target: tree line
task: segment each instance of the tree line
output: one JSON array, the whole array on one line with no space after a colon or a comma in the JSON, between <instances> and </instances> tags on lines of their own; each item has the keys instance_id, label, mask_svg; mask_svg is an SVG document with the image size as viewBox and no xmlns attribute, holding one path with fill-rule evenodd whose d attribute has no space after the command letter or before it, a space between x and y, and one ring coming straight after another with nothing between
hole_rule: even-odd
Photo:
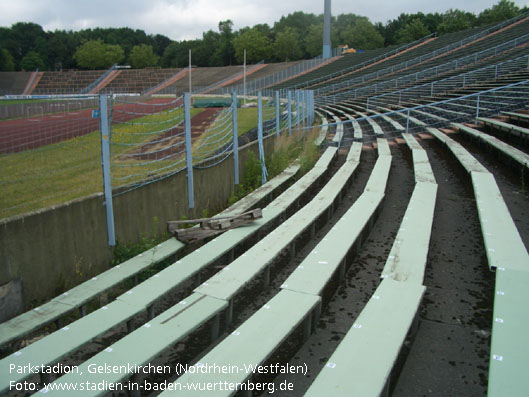
<instances>
[{"instance_id":1,"label":"tree line","mask_svg":"<svg viewBox=\"0 0 529 397\"><path fill-rule=\"evenodd\" d=\"M130 65L134 68L157 67L185 67L188 63L188 51L192 50L192 64L199 66L224 66L242 63L245 49L247 63L292 61L314 58L322 53L323 16L298 11L281 18L271 26L267 24L260 24L234 31L232 20L220 21L216 31L212 30L203 33L201 39L174 41L162 34L148 35L142 30L127 28L99 28L76 31L55 30L46 32L40 25L29 22L18 22L9 27L0 27L0 71L84 69L105 69L116 63ZM410 42L433 33L443 34L486 25L512 18L528 11L527 7L520 8L513 1L500 0L497 4L476 14L452 8L444 13L404 13L384 24L379 22L374 24L366 17L350 14L341 14L332 18L332 47L346 44L353 48L366 50Z\"/></svg>"}]
</instances>

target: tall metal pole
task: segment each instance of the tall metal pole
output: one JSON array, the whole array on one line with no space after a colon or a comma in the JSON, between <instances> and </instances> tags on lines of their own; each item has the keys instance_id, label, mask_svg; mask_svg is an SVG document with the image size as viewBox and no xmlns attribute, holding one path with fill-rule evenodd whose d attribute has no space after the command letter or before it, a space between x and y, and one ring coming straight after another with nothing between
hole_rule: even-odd
<instances>
[{"instance_id":1,"label":"tall metal pole","mask_svg":"<svg viewBox=\"0 0 529 397\"><path fill-rule=\"evenodd\" d=\"M188 55L189 61L189 94L191 97L192 91L192 51L193 50L189 49L189 57Z\"/></svg>"},{"instance_id":2,"label":"tall metal pole","mask_svg":"<svg viewBox=\"0 0 529 397\"><path fill-rule=\"evenodd\" d=\"M101 142L102 168L103 174L105 205L107 221L107 226L108 242L109 246L115 246L115 231L112 196L111 177L110 150L110 132L108 95L100 95L100 120Z\"/></svg>"},{"instance_id":3,"label":"tall metal pole","mask_svg":"<svg viewBox=\"0 0 529 397\"><path fill-rule=\"evenodd\" d=\"M244 53L243 72L243 99L245 105L246 103L246 93L247 95L246 88L246 49L244 49Z\"/></svg>"},{"instance_id":4,"label":"tall metal pole","mask_svg":"<svg viewBox=\"0 0 529 397\"><path fill-rule=\"evenodd\" d=\"M232 95L232 112L233 134L233 147L234 169L234 184L239 186L239 173L238 138L238 133L237 98L237 94L235 91Z\"/></svg>"},{"instance_id":5,"label":"tall metal pole","mask_svg":"<svg viewBox=\"0 0 529 397\"><path fill-rule=\"evenodd\" d=\"M275 113L276 119L276 135L279 136L280 134L280 100L279 91L275 91L275 103L276 109Z\"/></svg>"},{"instance_id":6,"label":"tall metal pole","mask_svg":"<svg viewBox=\"0 0 529 397\"><path fill-rule=\"evenodd\" d=\"M191 120L190 111L190 100L191 96L190 93L184 93L184 123L185 139L186 161L187 175L188 197L188 206L190 209L194 208L194 190L193 171L192 156L191 127L190 118Z\"/></svg>"},{"instance_id":7,"label":"tall metal pole","mask_svg":"<svg viewBox=\"0 0 529 397\"><path fill-rule=\"evenodd\" d=\"M300 91L296 91L296 107L297 105L296 124L299 129L301 118L301 114L300 109L301 111L300 103L301 101L300 96Z\"/></svg>"},{"instance_id":8,"label":"tall metal pole","mask_svg":"<svg viewBox=\"0 0 529 397\"><path fill-rule=\"evenodd\" d=\"M480 102L480 94L478 94L477 99L476 108L476 112L475 123L477 126L479 122L478 117L479 119Z\"/></svg>"},{"instance_id":9,"label":"tall metal pole","mask_svg":"<svg viewBox=\"0 0 529 397\"><path fill-rule=\"evenodd\" d=\"M332 47L331 40L331 0L325 0L324 5L324 21L323 44L323 59L327 59L332 56L331 45Z\"/></svg>"},{"instance_id":10,"label":"tall metal pole","mask_svg":"<svg viewBox=\"0 0 529 397\"><path fill-rule=\"evenodd\" d=\"M261 164L262 176L262 184L266 183L267 179L267 172L265 162L265 158L263 138L263 122L262 97L262 93L263 92L259 91L258 96L258 135L259 155Z\"/></svg>"},{"instance_id":11,"label":"tall metal pole","mask_svg":"<svg viewBox=\"0 0 529 397\"><path fill-rule=\"evenodd\" d=\"M288 96L288 123L289 135L293 134L292 133L292 92L289 90L287 94Z\"/></svg>"}]
</instances>

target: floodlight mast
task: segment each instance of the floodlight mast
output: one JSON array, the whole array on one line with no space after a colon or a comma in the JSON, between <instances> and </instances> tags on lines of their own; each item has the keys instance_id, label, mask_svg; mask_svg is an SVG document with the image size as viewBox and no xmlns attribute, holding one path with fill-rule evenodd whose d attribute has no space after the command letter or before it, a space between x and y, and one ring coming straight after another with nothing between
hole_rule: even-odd
<instances>
[{"instance_id":1,"label":"floodlight mast","mask_svg":"<svg viewBox=\"0 0 529 397\"><path fill-rule=\"evenodd\" d=\"M324 0L324 20L323 43L323 59L331 58L332 54L331 47L331 0Z\"/></svg>"}]
</instances>

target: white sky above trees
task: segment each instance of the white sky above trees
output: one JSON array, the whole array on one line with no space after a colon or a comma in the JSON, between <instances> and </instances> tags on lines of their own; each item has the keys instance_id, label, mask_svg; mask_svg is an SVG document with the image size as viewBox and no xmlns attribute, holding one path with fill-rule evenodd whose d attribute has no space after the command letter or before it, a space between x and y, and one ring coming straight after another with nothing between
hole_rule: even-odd
<instances>
[{"instance_id":1,"label":"white sky above trees","mask_svg":"<svg viewBox=\"0 0 529 397\"><path fill-rule=\"evenodd\" d=\"M144 30L148 34L162 34L174 40L201 38L202 32L211 29L217 31L218 21L230 19L234 22L234 30L260 23L267 23L271 25L281 17L297 11L318 14L323 13L324 0L258 0L102 0L1 0L0 26L8 27L17 22L33 22L41 25L46 31L55 29L74 30L99 27L127 27ZM496 4L498 0L415 0L332 0L332 14L351 13L368 17L373 22L384 22L397 18L400 13L433 12L444 12L451 8L477 13ZM529 0L515 0L514 3L520 7L529 5Z\"/></svg>"}]
</instances>

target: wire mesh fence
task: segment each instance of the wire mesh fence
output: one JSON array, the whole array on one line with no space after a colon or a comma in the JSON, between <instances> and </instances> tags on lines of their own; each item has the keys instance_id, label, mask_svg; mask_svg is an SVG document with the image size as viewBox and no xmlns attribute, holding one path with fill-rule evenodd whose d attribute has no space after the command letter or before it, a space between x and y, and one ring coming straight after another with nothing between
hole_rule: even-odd
<instances>
[{"instance_id":1,"label":"wire mesh fence","mask_svg":"<svg viewBox=\"0 0 529 397\"><path fill-rule=\"evenodd\" d=\"M100 149L99 144L99 123L94 113L98 108L97 99L92 97L67 99L10 101L2 107L0 122L0 203L0 218L3 218L54 205L101 191L102 186Z\"/></svg>"},{"instance_id":2,"label":"wire mesh fence","mask_svg":"<svg viewBox=\"0 0 529 397\"><path fill-rule=\"evenodd\" d=\"M182 168L185 154L183 126L184 119L182 99L163 99L138 102L125 98L117 98L112 102L111 121L111 163L112 187L117 188L125 186L131 188L144 183L157 177L162 174L170 174L176 172Z\"/></svg>"},{"instance_id":3,"label":"wire mesh fence","mask_svg":"<svg viewBox=\"0 0 529 397\"><path fill-rule=\"evenodd\" d=\"M102 96L80 96L76 97L41 97L34 99L3 101L0 106L0 218L7 218L59 204L104 191L102 164L108 161L110 172L109 186L114 195L120 194L174 174L188 168L186 161L186 122L183 98L119 97L108 97L109 154L106 160L102 154L105 141L102 131L100 100ZM253 98L245 101L237 100L230 106L222 108L189 108L189 140L193 168L211 167L229 158L238 146L234 143L244 137L249 141L257 139L258 119L257 100ZM280 98L278 104L274 97L264 98L262 127L265 136L279 131L283 133L289 129L288 119L296 125L295 106L307 107L308 104L295 105L295 95L291 95L290 114L288 98Z\"/></svg>"}]
</instances>

